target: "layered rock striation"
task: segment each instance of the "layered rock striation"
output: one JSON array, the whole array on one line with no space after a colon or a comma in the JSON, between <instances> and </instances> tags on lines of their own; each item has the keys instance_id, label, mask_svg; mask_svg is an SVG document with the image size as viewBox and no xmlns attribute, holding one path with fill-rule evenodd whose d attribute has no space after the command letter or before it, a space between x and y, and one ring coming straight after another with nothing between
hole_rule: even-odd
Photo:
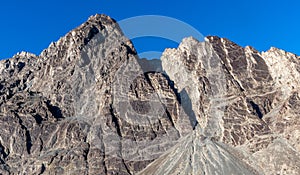
<instances>
[{"instance_id":1,"label":"layered rock striation","mask_svg":"<svg viewBox=\"0 0 300 175\"><path fill-rule=\"evenodd\" d=\"M116 22L106 15L95 15L44 50L39 56L24 52L19 53L12 58L0 62L0 174L300 174L300 135L299 110L300 104L299 85L300 69L299 56L274 48L262 53L251 47L241 47L226 39L213 36L206 37L204 43L191 38L185 38L177 49L166 49L161 59L148 61L138 57L131 41L126 38Z\"/></svg>"}]
</instances>

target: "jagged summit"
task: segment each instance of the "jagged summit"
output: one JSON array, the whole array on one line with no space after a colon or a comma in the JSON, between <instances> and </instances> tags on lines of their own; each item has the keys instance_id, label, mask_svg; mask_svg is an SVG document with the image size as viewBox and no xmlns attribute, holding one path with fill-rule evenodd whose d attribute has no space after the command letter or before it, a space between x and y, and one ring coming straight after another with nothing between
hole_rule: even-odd
<instances>
[{"instance_id":1,"label":"jagged summit","mask_svg":"<svg viewBox=\"0 0 300 175\"><path fill-rule=\"evenodd\" d=\"M89 17L89 19L78 27L72 30L67 34L56 42L51 43L49 47L42 52L41 55L42 57L46 57L47 53L50 52L49 50L57 48L62 49L70 48L69 49L69 50L73 50L73 52L79 52L84 46L88 45L89 41L96 35L101 35L102 37L107 39L124 40L124 42L129 42L129 46L132 51L135 52L135 50L132 44L129 40L125 38L123 33L116 21L111 18L110 17L103 14L96 14L96 15Z\"/></svg>"},{"instance_id":2,"label":"jagged summit","mask_svg":"<svg viewBox=\"0 0 300 175\"><path fill-rule=\"evenodd\" d=\"M290 57L298 57L299 59L299 56L293 53L286 51L285 50L274 47L271 47L270 49L264 52L261 53L264 54L269 54L267 53L271 54L275 54L279 56L280 55L286 55Z\"/></svg>"},{"instance_id":3,"label":"jagged summit","mask_svg":"<svg viewBox=\"0 0 300 175\"><path fill-rule=\"evenodd\" d=\"M31 57L37 57L35 54L28 52L23 51L18 53L13 57L21 57L23 58L28 57L26 58Z\"/></svg>"},{"instance_id":4,"label":"jagged summit","mask_svg":"<svg viewBox=\"0 0 300 175\"><path fill-rule=\"evenodd\" d=\"M204 43L190 37L184 39L178 48L166 49L160 60L139 59L130 40L124 36L117 23L106 15L96 15L90 17L87 21L52 44L38 56L24 52L18 54L11 59L0 61L0 174L163 174L253 174L300 174L299 117L300 97L299 93L300 66L299 57L276 49L261 53L250 47L243 48L227 39L214 36L207 36Z\"/></svg>"}]
</instances>

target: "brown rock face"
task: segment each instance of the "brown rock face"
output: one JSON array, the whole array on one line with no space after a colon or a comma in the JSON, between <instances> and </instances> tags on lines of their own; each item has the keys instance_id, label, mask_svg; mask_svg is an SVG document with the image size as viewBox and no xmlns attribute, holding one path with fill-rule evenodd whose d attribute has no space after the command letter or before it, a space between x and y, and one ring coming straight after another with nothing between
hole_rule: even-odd
<instances>
[{"instance_id":1,"label":"brown rock face","mask_svg":"<svg viewBox=\"0 0 300 175\"><path fill-rule=\"evenodd\" d=\"M38 56L23 52L15 55L12 59L0 61L0 174L300 174L300 124L299 120L300 98L299 91L300 65L298 56L273 48L267 52L261 53L250 47L243 48L228 40L217 37L207 37L205 42L199 42L192 38L185 38L177 49L167 49L160 60L151 60L139 59L133 46L113 19L104 15L94 15L86 22L51 45Z\"/></svg>"}]
</instances>

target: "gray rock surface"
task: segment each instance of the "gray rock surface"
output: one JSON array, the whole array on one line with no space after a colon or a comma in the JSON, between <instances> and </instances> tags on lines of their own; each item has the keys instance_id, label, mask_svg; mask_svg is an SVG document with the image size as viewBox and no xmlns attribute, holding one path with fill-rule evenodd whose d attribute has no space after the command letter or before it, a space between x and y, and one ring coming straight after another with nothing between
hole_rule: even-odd
<instances>
[{"instance_id":1,"label":"gray rock surface","mask_svg":"<svg viewBox=\"0 0 300 175\"><path fill-rule=\"evenodd\" d=\"M51 45L38 56L26 52L22 52L7 60L0 61L0 174L300 174L300 129L299 114L300 104L299 85L300 69L299 56L274 48L266 52L261 53L250 47L243 48L226 39L215 37L206 37L206 42L199 42L192 38L185 38L177 49L166 49L161 59L148 61L138 58L131 41L126 38L114 20L104 15L94 15L86 22Z\"/></svg>"}]
</instances>

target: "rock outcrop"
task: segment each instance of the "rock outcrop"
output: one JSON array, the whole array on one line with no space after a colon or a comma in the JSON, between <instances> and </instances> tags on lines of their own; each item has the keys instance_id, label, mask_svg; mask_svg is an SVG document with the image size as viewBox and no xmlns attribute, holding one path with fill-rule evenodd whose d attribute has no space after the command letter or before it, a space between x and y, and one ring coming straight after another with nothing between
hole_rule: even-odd
<instances>
[{"instance_id":1,"label":"rock outcrop","mask_svg":"<svg viewBox=\"0 0 300 175\"><path fill-rule=\"evenodd\" d=\"M299 87L300 67L299 56L274 48L262 54L251 47L244 48L226 39L210 36L203 43L191 38L185 38L177 49L166 49L161 59L148 61L138 58L132 43L124 35L116 22L106 15L94 15L86 22L66 35L43 51L39 56L24 52L19 53L12 58L0 62L0 174L300 174L300 123L298 119L300 115L300 92Z\"/></svg>"}]
</instances>

